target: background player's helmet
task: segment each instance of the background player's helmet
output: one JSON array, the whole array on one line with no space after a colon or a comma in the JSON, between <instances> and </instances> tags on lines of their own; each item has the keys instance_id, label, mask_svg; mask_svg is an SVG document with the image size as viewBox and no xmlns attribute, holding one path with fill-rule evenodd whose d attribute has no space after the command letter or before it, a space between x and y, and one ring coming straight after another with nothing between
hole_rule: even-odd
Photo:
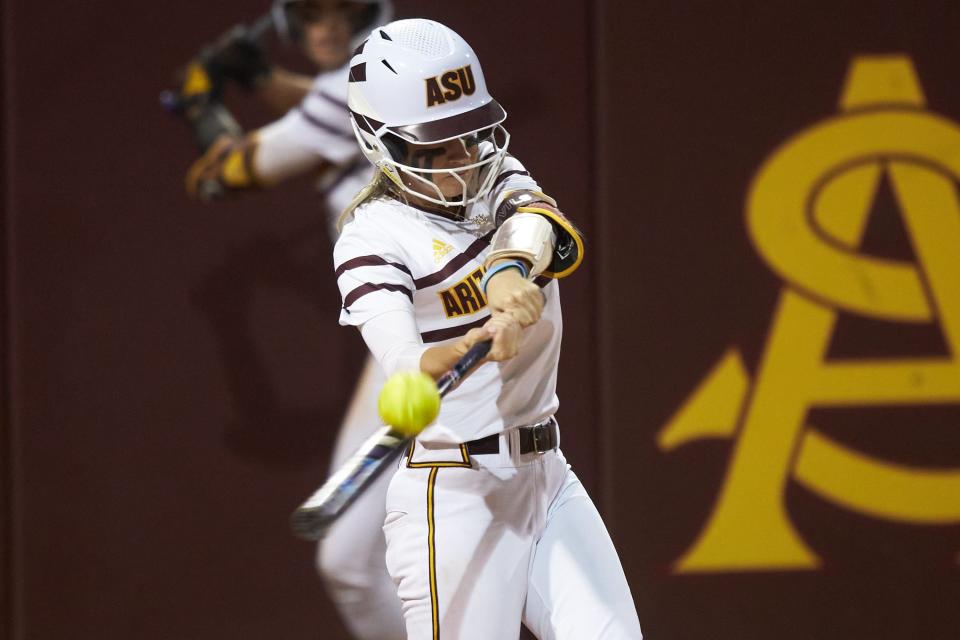
<instances>
[{"instance_id":1,"label":"background player's helmet","mask_svg":"<svg viewBox=\"0 0 960 640\"><path fill-rule=\"evenodd\" d=\"M350 62L348 100L353 128L365 156L404 191L441 205L456 206L474 202L489 193L506 153L510 137L501 124L506 118L505 110L489 94L479 61L471 47L456 32L439 23L422 18L396 21L376 29L360 44ZM466 140L472 137L479 139L479 161L473 164L453 169L422 169L404 163L409 145L438 143L456 139ZM429 175L444 173L454 176L464 188L459 199L446 198ZM413 190L404 184L403 175L427 187L432 196Z\"/></svg>"},{"instance_id":2,"label":"background player's helmet","mask_svg":"<svg viewBox=\"0 0 960 640\"><path fill-rule=\"evenodd\" d=\"M353 40L350 48L356 47L367 35L372 28L385 24L390 20L393 14L392 2L387 0L312 0L274 0L271 10L274 26L281 39L290 43L299 42L303 32L302 26L304 20L308 20L312 9L316 6L327 5L360 5L360 11L356 12L356 19L353 25Z\"/></svg>"}]
</instances>

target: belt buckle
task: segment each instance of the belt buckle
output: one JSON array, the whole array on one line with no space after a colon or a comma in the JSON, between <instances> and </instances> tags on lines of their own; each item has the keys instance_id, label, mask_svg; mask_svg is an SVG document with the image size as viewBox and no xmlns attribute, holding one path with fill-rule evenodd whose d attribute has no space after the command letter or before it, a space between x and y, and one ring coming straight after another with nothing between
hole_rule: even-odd
<instances>
[{"instance_id":1,"label":"belt buckle","mask_svg":"<svg viewBox=\"0 0 960 640\"><path fill-rule=\"evenodd\" d=\"M549 430L552 425L552 421L547 421L546 423L534 426L531 430L531 434L534 450L537 454L549 452L553 449L552 442L552 432Z\"/></svg>"}]
</instances>

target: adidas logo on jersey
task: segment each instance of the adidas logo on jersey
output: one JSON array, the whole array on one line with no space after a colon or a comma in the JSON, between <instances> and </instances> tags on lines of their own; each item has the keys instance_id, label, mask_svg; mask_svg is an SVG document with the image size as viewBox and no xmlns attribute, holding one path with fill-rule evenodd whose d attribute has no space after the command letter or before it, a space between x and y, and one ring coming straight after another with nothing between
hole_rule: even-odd
<instances>
[{"instance_id":1,"label":"adidas logo on jersey","mask_svg":"<svg viewBox=\"0 0 960 640\"><path fill-rule=\"evenodd\" d=\"M446 316L448 318L471 314L479 311L487 305L487 301L481 290L480 285L483 276L484 270L479 268L451 287L439 292Z\"/></svg>"},{"instance_id":2,"label":"adidas logo on jersey","mask_svg":"<svg viewBox=\"0 0 960 640\"><path fill-rule=\"evenodd\" d=\"M453 247L439 240L435 239L433 241L433 250L435 263L440 264L445 256L449 254L453 249Z\"/></svg>"}]
</instances>

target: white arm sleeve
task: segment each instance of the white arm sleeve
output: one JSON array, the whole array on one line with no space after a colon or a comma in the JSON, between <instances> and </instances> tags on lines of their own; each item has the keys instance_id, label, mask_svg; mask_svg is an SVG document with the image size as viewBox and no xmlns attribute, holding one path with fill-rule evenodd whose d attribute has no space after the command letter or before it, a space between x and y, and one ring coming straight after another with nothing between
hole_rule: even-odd
<instances>
[{"instance_id":1,"label":"white arm sleeve","mask_svg":"<svg viewBox=\"0 0 960 640\"><path fill-rule=\"evenodd\" d=\"M388 375L401 371L420 370L420 361L423 354L429 347L423 345L413 314L400 310L388 311L371 318L360 326L361 333L370 351Z\"/></svg>"},{"instance_id":2,"label":"white arm sleeve","mask_svg":"<svg viewBox=\"0 0 960 640\"><path fill-rule=\"evenodd\" d=\"M325 73L317 77L311 90L300 104L280 119L258 130L258 149L254 156L254 171L265 183L271 183L300 174L317 166L323 161L342 166L349 165L361 154L350 123L346 96L348 71L346 66L336 71Z\"/></svg>"},{"instance_id":3,"label":"white arm sleeve","mask_svg":"<svg viewBox=\"0 0 960 640\"><path fill-rule=\"evenodd\" d=\"M306 172L318 166L324 159L314 149L303 143L296 115L289 115L259 130L257 134L258 147L253 157L253 171L263 182L270 184L288 179Z\"/></svg>"}]
</instances>

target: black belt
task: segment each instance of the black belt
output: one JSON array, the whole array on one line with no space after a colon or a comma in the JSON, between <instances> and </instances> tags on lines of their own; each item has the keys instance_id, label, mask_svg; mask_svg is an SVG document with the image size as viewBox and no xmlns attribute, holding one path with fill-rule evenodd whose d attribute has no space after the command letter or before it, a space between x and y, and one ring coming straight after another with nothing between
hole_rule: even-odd
<instances>
[{"instance_id":1,"label":"black belt","mask_svg":"<svg viewBox=\"0 0 960 640\"><path fill-rule=\"evenodd\" d=\"M556 420L552 416L542 422L532 426L518 428L521 455L533 452L542 453L558 448L559 438ZM464 443L469 455L500 454L500 434L494 434L486 437Z\"/></svg>"}]
</instances>

